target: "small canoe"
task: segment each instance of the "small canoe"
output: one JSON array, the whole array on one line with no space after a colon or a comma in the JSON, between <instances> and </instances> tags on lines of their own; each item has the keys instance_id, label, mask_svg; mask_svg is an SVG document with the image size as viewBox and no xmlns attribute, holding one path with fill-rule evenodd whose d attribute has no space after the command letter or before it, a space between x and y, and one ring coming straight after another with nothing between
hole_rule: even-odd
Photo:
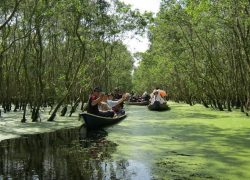
<instances>
[{"instance_id":1,"label":"small canoe","mask_svg":"<svg viewBox=\"0 0 250 180\"><path fill-rule=\"evenodd\" d=\"M149 101L135 102L129 102L129 101L125 103L128 105L133 105L144 106L149 105Z\"/></svg>"},{"instance_id":2,"label":"small canoe","mask_svg":"<svg viewBox=\"0 0 250 180\"><path fill-rule=\"evenodd\" d=\"M158 103L160 102L156 102L153 104L148 105L148 109L152 111L163 111L170 110L169 106L165 103L163 104Z\"/></svg>"},{"instance_id":3,"label":"small canoe","mask_svg":"<svg viewBox=\"0 0 250 180\"><path fill-rule=\"evenodd\" d=\"M85 113L80 113L79 116L81 116L83 119L85 123L87 129L98 129L108 127L115 124L119 123L121 121L126 118L127 115L126 114L121 116L115 117L116 118L106 117L98 116L93 114Z\"/></svg>"}]
</instances>

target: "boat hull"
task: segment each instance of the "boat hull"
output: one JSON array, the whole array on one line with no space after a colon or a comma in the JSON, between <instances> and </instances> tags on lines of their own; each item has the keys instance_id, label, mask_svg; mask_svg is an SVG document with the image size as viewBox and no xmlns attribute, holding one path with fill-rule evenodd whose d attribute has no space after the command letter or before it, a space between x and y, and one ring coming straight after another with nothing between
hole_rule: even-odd
<instances>
[{"instance_id":1,"label":"boat hull","mask_svg":"<svg viewBox=\"0 0 250 180\"><path fill-rule=\"evenodd\" d=\"M96 129L105 128L113 125L118 123L124 119L125 119L127 115L125 115L119 116L115 118L107 117L103 117L92 114L86 113L80 113L80 115L83 119L85 123L86 128L89 129Z\"/></svg>"},{"instance_id":2,"label":"boat hull","mask_svg":"<svg viewBox=\"0 0 250 180\"><path fill-rule=\"evenodd\" d=\"M165 103L163 104L158 103L160 102L155 102L155 103L148 105L148 109L152 111L163 111L170 110L169 106Z\"/></svg>"},{"instance_id":3,"label":"boat hull","mask_svg":"<svg viewBox=\"0 0 250 180\"><path fill-rule=\"evenodd\" d=\"M141 102L126 102L127 105L131 105L144 106L149 105L149 102L148 101L145 101Z\"/></svg>"}]
</instances>

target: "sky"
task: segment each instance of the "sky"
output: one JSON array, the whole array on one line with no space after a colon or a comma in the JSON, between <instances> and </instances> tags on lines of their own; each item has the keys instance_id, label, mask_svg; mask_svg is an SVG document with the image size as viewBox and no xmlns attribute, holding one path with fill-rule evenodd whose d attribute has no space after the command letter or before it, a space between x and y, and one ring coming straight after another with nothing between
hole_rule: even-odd
<instances>
[{"instance_id":1,"label":"sky","mask_svg":"<svg viewBox=\"0 0 250 180\"><path fill-rule=\"evenodd\" d=\"M142 12L146 11L150 11L154 13L156 13L159 11L160 5L160 1L162 0L121 0L122 2L132 5L133 10L134 9L138 9ZM124 41L128 48L132 53L139 52L145 52L149 47L149 42L146 36L146 35L143 37L141 37L137 36L132 39L127 39Z\"/></svg>"}]
</instances>

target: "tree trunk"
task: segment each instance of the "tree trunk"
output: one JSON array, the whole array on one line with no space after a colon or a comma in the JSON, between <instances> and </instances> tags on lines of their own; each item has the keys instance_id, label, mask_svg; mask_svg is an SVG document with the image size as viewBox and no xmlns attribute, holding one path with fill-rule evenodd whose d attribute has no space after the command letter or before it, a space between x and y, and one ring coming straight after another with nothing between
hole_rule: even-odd
<instances>
[{"instance_id":1,"label":"tree trunk","mask_svg":"<svg viewBox=\"0 0 250 180\"><path fill-rule=\"evenodd\" d=\"M60 108L64 101L67 97L69 94L67 93L61 100L57 105L56 107L47 121L54 121L54 120L56 116L56 114L59 108Z\"/></svg>"},{"instance_id":2,"label":"tree trunk","mask_svg":"<svg viewBox=\"0 0 250 180\"><path fill-rule=\"evenodd\" d=\"M61 112L61 116L65 116L65 115L67 111L67 105L65 105L62 110Z\"/></svg>"},{"instance_id":3,"label":"tree trunk","mask_svg":"<svg viewBox=\"0 0 250 180\"><path fill-rule=\"evenodd\" d=\"M25 123L26 121L26 114L27 104L25 102L23 105L23 118L21 120L22 123Z\"/></svg>"},{"instance_id":4,"label":"tree trunk","mask_svg":"<svg viewBox=\"0 0 250 180\"><path fill-rule=\"evenodd\" d=\"M80 102L80 98L78 98L75 102L70 111L69 117L71 117L74 112L76 111L76 107L78 106Z\"/></svg>"}]
</instances>

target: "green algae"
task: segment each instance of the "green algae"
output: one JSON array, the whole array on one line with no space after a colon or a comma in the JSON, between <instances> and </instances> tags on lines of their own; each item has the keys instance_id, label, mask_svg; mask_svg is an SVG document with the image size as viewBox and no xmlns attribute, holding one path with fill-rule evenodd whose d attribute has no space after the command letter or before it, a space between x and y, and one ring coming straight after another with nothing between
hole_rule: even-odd
<instances>
[{"instance_id":1,"label":"green algae","mask_svg":"<svg viewBox=\"0 0 250 180\"><path fill-rule=\"evenodd\" d=\"M2 114L2 116L0 119L0 142L3 140L8 139L21 137L21 136L29 134L34 134L52 132L60 129L69 128L79 127L83 122L81 121L77 121L79 120L78 115L77 113L73 114L72 117L66 117L57 116L54 122L48 122L47 120L49 117L49 111L47 108L45 111L41 113L41 122L31 122L30 118L26 123L21 123L22 116L22 112L9 112L5 114ZM28 117L32 116L31 115L29 111L27 113L27 117Z\"/></svg>"},{"instance_id":2,"label":"green algae","mask_svg":"<svg viewBox=\"0 0 250 180\"><path fill-rule=\"evenodd\" d=\"M148 111L145 107L127 106L128 118L116 127L109 130L109 135L108 139L118 144L118 149L113 156L114 159L134 159L146 165L150 171L153 179L250 179L250 159L248 155L250 152L250 118L239 112L222 112L211 109L207 109L200 105L191 106L183 104L170 103L171 110L164 112L156 112Z\"/></svg>"},{"instance_id":3,"label":"green algae","mask_svg":"<svg viewBox=\"0 0 250 180\"><path fill-rule=\"evenodd\" d=\"M127 106L126 110L128 114L127 118L119 124L107 129L108 134L100 138L97 132L93 132L98 138L83 139L79 143L78 128L74 131L62 130L62 135L54 133L50 133L42 135L28 141L23 139L11 148L8 147L10 143L6 143L6 148L3 147L2 152L10 151L6 154L1 156L3 167L8 167L6 172L11 172L10 165L6 166L5 162L13 163L11 162L17 162L27 169L27 176L23 173L23 177L31 177L34 169L39 177L66 179L141 179L244 179L250 179L250 157L248 156L250 152L250 118L237 111L231 112L226 111L222 112L211 109L207 109L200 105L191 106L183 104L179 104L170 102L171 110L164 112L157 112L149 111L146 107L134 106ZM58 117L54 123L47 122L35 123L28 122L24 124L14 121L15 117L5 118L5 121L0 121L6 127L9 122L13 124L4 131L15 132L17 136L30 133L44 132L67 127L77 127L83 122L79 121L76 115L72 118L66 117ZM23 159L31 157L31 164ZM17 174L14 168L13 178ZM24 158L19 159L20 156Z\"/></svg>"}]
</instances>

